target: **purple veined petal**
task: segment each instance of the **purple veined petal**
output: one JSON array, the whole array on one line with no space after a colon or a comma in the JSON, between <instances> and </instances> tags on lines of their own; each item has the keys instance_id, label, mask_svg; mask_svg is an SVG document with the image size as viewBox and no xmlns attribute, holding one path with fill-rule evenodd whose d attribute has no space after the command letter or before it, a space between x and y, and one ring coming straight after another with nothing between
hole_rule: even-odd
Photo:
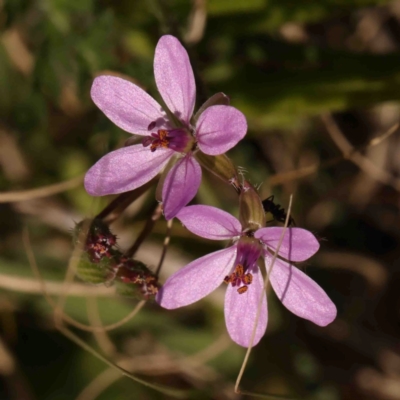
<instances>
[{"instance_id":1,"label":"purple veined petal","mask_svg":"<svg viewBox=\"0 0 400 400\"><path fill-rule=\"evenodd\" d=\"M154 64L154 73L157 87L163 99L168 107L177 117L188 125L194 109L196 93L196 87L193 72L187 52L181 44L178 39L170 35L165 35L160 38L155 51Z\"/></svg>"},{"instance_id":2,"label":"purple veined petal","mask_svg":"<svg viewBox=\"0 0 400 400\"><path fill-rule=\"evenodd\" d=\"M302 261L306 260L315 254L318 250L320 246L318 241L312 233L304 229L298 228L287 228L279 250L279 255L291 261ZM275 252L279 243L280 237L284 228L282 227L268 227L259 229L255 233L255 238L259 239L274 252Z\"/></svg>"},{"instance_id":3,"label":"purple veined petal","mask_svg":"<svg viewBox=\"0 0 400 400\"><path fill-rule=\"evenodd\" d=\"M299 317L309 320L320 326L325 326L332 322L335 318L337 313L336 307L321 287L304 273L294 266L276 258L270 277L271 284L276 294L286 308ZM269 272L273 256L267 255L265 259L265 264Z\"/></svg>"},{"instance_id":4,"label":"purple veined petal","mask_svg":"<svg viewBox=\"0 0 400 400\"><path fill-rule=\"evenodd\" d=\"M139 87L132 83L119 77L103 75L95 78L91 90L91 97L94 102L112 122L122 129L130 133L142 135L149 135L151 132L147 129L152 122L156 122L155 129L168 128L166 121L166 116L160 105L152 97Z\"/></svg>"},{"instance_id":5,"label":"purple veined petal","mask_svg":"<svg viewBox=\"0 0 400 400\"><path fill-rule=\"evenodd\" d=\"M236 256L236 245L204 256L192 262L168 278L168 279L158 293L156 297L157 302L163 307L169 309L174 309L191 304L203 298L216 289L230 272L233 266Z\"/></svg>"},{"instance_id":6,"label":"purple veined petal","mask_svg":"<svg viewBox=\"0 0 400 400\"><path fill-rule=\"evenodd\" d=\"M167 220L172 219L185 206L193 199L197 192L201 182L201 168L197 161L189 153L175 164L168 173L165 179L162 191L162 196L164 215Z\"/></svg>"},{"instance_id":7,"label":"purple veined petal","mask_svg":"<svg viewBox=\"0 0 400 400\"><path fill-rule=\"evenodd\" d=\"M247 131L247 124L245 116L240 111L233 107L221 105L208 107L201 115L197 123L196 132L199 148L205 153L209 155L217 155L222 154L234 147L245 135Z\"/></svg>"},{"instance_id":8,"label":"purple veined petal","mask_svg":"<svg viewBox=\"0 0 400 400\"><path fill-rule=\"evenodd\" d=\"M225 320L228 332L233 341L242 346L247 347L249 346L256 319L258 305L261 296L263 296L259 318L253 343L253 346L258 343L265 333L268 320L268 315L266 294L263 289L263 278L257 266L253 273L253 282L248 286L248 290L240 295L237 291L237 287L228 286L225 298L225 305L224 309L225 315Z\"/></svg>"},{"instance_id":9,"label":"purple veined petal","mask_svg":"<svg viewBox=\"0 0 400 400\"><path fill-rule=\"evenodd\" d=\"M228 213L215 207L200 205L194 205L182 208L176 216L187 229L198 236L214 240L221 240L230 239L241 234L242 228L240 222L235 217Z\"/></svg>"},{"instance_id":10,"label":"purple veined petal","mask_svg":"<svg viewBox=\"0 0 400 400\"><path fill-rule=\"evenodd\" d=\"M84 183L86 191L93 196L101 196L111 194L115 194L135 189L146 183L158 174L167 163L169 158L175 153L171 150L157 149L154 153L140 144L122 148L109 153L103 157L94 165L89 169L85 176Z\"/></svg>"}]
</instances>

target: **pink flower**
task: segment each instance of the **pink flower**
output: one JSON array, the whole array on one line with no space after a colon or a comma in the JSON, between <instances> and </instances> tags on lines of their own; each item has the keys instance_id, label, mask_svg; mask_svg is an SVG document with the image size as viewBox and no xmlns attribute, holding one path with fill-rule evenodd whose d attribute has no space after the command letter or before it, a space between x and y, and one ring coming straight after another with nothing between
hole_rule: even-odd
<instances>
[{"instance_id":1,"label":"pink flower","mask_svg":"<svg viewBox=\"0 0 400 400\"><path fill-rule=\"evenodd\" d=\"M263 295L262 307L253 345L257 344L265 332L268 319L266 294L263 294L263 278L256 261L260 256L264 257L267 270L271 271L271 262L282 232L283 227L267 227L252 231L243 231L241 224L236 218L222 210L209 206L195 205L183 208L177 215L178 219L192 232L202 237L215 240L233 240L234 244L228 248L209 254L190 263L169 278L159 292L156 298L161 307L173 309L194 303L212 292L223 282L228 284L225 300L225 319L228 332L232 339L241 346L248 347L256 317L259 299ZM318 240L308 231L300 228L287 228L279 252L280 258L276 258L270 277L270 282L276 294L286 308L298 316L309 320L320 326L325 326L336 318L336 308L323 289L304 273L290 263L290 261L303 261L314 255L319 248Z\"/></svg>"},{"instance_id":2,"label":"pink flower","mask_svg":"<svg viewBox=\"0 0 400 400\"><path fill-rule=\"evenodd\" d=\"M143 143L122 148L109 153L98 161L86 174L84 184L88 193L95 196L126 192L142 186L164 169L171 158L176 159L176 163L169 171L163 184L162 195L165 218L170 219L196 195L201 181L201 167L193 156L199 150L209 155L218 155L224 153L236 145L246 134L247 124L244 115L232 106L216 105L206 108L198 118L194 127L191 122L195 103L196 91L194 77L187 52L175 37L167 35L160 38L155 51L154 71L157 87L169 111L165 111L158 102L140 88L129 81L113 76L99 76L94 80L91 91L91 96L94 102L112 122L125 131L144 136Z\"/></svg>"}]
</instances>

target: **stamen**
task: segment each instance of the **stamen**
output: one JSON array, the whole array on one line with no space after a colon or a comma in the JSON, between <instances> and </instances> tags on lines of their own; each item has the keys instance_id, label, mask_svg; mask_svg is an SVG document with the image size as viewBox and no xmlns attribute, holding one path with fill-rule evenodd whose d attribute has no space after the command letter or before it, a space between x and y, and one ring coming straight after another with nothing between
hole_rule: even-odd
<instances>
[{"instance_id":1,"label":"stamen","mask_svg":"<svg viewBox=\"0 0 400 400\"><path fill-rule=\"evenodd\" d=\"M231 275L225 277L224 279L224 283L229 284L229 283L234 287L238 286L237 290L239 294L245 293L248 289L248 285L250 285L251 284L253 279L253 275L250 273L245 274L245 270L243 266L244 265L238 264L235 268Z\"/></svg>"},{"instance_id":2,"label":"stamen","mask_svg":"<svg viewBox=\"0 0 400 400\"><path fill-rule=\"evenodd\" d=\"M170 130L164 129L159 129L156 133L152 133L144 138L143 137L142 144L145 148L146 147L150 146L150 150L153 152L158 148L169 148L178 152L182 152L187 151L188 143L190 139L190 135L183 129L174 129ZM149 125L149 129L154 127L156 123L152 123Z\"/></svg>"},{"instance_id":3,"label":"stamen","mask_svg":"<svg viewBox=\"0 0 400 400\"><path fill-rule=\"evenodd\" d=\"M154 129L157 123L158 122L154 121L149 124L147 129L149 130L147 131L150 131Z\"/></svg>"},{"instance_id":4,"label":"stamen","mask_svg":"<svg viewBox=\"0 0 400 400\"><path fill-rule=\"evenodd\" d=\"M251 284L253 279L253 278L252 274L248 273L243 277L243 283L245 283L247 285Z\"/></svg>"},{"instance_id":5,"label":"stamen","mask_svg":"<svg viewBox=\"0 0 400 400\"><path fill-rule=\"evenodd\" d=\"M239 294L243 294L243 293L247 292L248 288L248 286L243 286L239 288L238 287L237 291Z\"/></svg>"}]
</instances>

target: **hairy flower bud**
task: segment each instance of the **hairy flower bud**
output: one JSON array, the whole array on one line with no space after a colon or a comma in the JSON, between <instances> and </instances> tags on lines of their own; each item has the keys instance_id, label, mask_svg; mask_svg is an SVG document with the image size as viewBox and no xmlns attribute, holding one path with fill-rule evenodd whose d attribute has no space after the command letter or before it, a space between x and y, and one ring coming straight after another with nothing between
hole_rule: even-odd
<instances>
[{"instance_id":1,"label":"hairy flower bud","mask_svg":"<svg viewBox=\"0 0 400 400\"><path fill-rule=\"evenodd\" d=\"M239 182L238 173L234 165L230 159L224 154L219 155L215 156L211 156L201 152L197 152L195 156L198 162L205 168L222 180L229 184L233 185L238 192L240 186Z\"/></svg>"},{"instance_id":2,"label":"hairy flower bud","mask_svg":"<svg viewBox=\"0 0 400 400\"><path fill-rule=\"evenodd\" d=\"M260 197L257 191L249 182L245 181L241 187L241 191L239 199L239 204L240 210L239 219L242 225L245 230L256 230L264 226L265 226L265 214Z\"/></svg>"},{"instance_id":3,"label":"hairy flower bud","mask_svg":"<svg viewBox=\"0 0 400 400\"><path fill-rule=\"evenodd\" d=\"M148 299L156 295L159 287L157 276L148 269L146 265L139 261L130 258L122 254L116 247L116 236L112 234L108 226L99 219L90 220L86 219L77 224L73 232L74 243L81 245L83 252L77 265L76 275L85 282L93 284L104 284L109 286L115 283L117 288L117 292L123 295L144 299Z\"/></svg>"}]
</instances>

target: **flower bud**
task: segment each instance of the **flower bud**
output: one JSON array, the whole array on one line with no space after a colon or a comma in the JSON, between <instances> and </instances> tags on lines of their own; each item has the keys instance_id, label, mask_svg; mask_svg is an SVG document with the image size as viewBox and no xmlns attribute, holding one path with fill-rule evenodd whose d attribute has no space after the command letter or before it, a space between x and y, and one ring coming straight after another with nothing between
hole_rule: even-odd
<instances>
[{"instance_id":1,"label":"flower bud","mask_svg":"<svg viewBox=\"0 0 400 400\"><path fill-rule=\"evenodd\" d=\"M241 190L239 198L239 206L240 210L239 215L239 219L245 231L246 230L256 230L260 228L265 226L265 215L261 200L259 195L257 191L249 182L245 181L241 186Z\"/></svg>"},{"instance_id":2,"label":"flower bud","mask_svg":"<svg viewBox=\"0 0 400 400\"><path fill-rule=\"evenodd\" d=\"M112 234L108 226L100 219L96 219L90 220L86 219L77 224L73 232L73 239L76 245L80 241L84 242L83 249L87 254L91 262L96 263L100 262L104 258L111 258L115 252L114 247L116 244L116 236Z\"/></svg>"},{"instance_id":3,"label":"flower bud","mask_svg":"<svg viewBox=\"0 0 400 400\"><path fill-rule=\"evenodd\" d=\"M117 289L120 294L128 296L132 296L137 298L146 299L153 297L157 294L159 286L157 277L148 269L146 265L139 261L122 256L119 261L118 268L116 275L116 279Z\"/></svg>"},{"instance_id":4,"label":"flower bud","mask_svg":"<svg viewBox=\"0 0 400 400\"><path fill-rule=\"evenodd\" d=\"M239 180L237 171L231 160L224 154L215 156L208 155L201 152L196 152L195 156L198 162L205 168L224 181L229 184L233 185L236 190L239 191Z\"/></svg>"}]
</instances>

